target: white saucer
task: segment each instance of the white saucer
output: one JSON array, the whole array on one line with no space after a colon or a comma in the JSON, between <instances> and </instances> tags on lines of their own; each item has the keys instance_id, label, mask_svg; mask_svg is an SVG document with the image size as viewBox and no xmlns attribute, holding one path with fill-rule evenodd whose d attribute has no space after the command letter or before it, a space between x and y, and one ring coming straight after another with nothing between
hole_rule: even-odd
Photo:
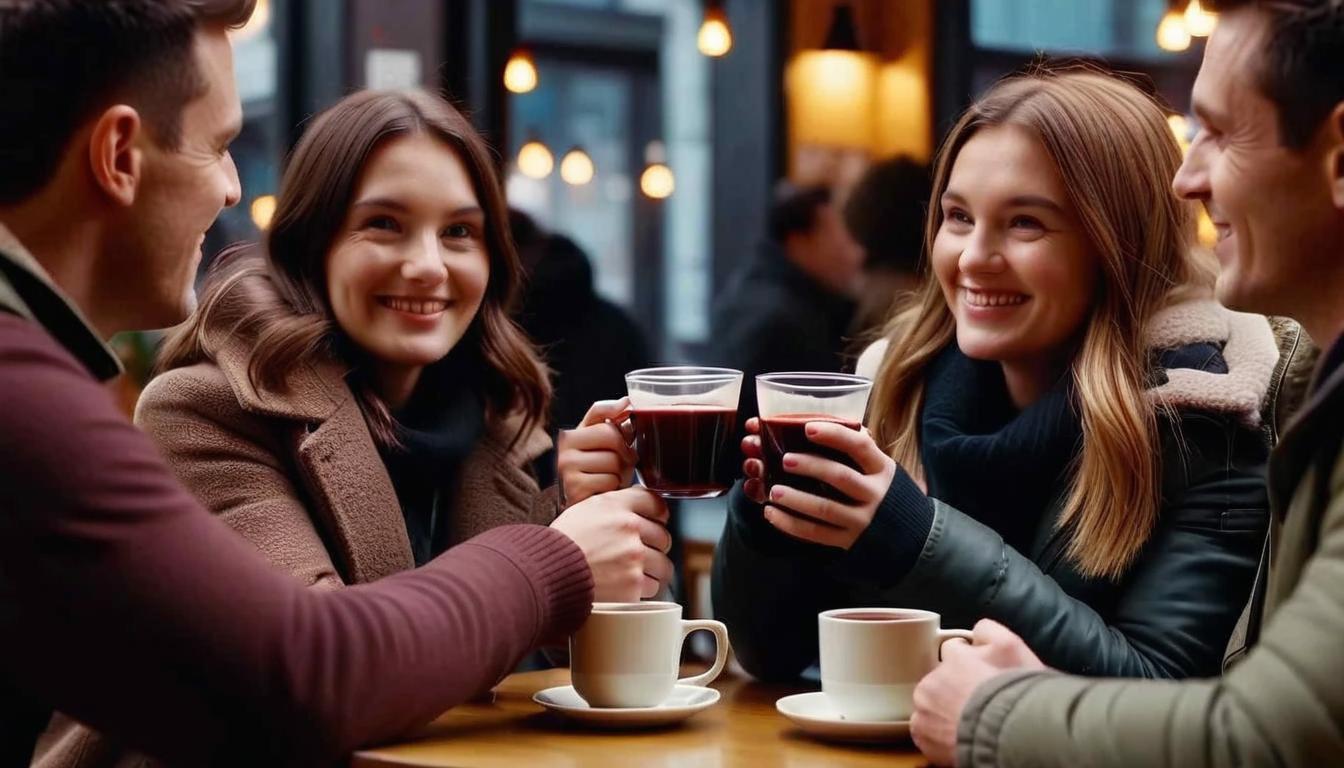
<instances>
[{"instance_id":1,"label":"white saucer","mask_svg":"<svg viewBox=\"0 0 1344 768\"><path fill-rule=\"evenodd\" d=\"M788 696L777 700L775 709L810 735L829 740L855 742L878 743L902 740L909 738L909 721L858 721L845 719L835 711L823 692L819 691Z\"/></svg>"},{"instance_id":2,"label":"white saucer","mask_svg":"<svg viewBox=\"0 0 1344 768\"><path fill-rule=\"evenodd\" d=\"M533 696L533 701L552 711L570 719L592 726L622 729L652 728L677 723L717 703L720 697L720 691L707 687L677 685L669 698L663 704L653 707L629 708L592 708L568 685L542 690Z\"/></svg>"}]
</instances>

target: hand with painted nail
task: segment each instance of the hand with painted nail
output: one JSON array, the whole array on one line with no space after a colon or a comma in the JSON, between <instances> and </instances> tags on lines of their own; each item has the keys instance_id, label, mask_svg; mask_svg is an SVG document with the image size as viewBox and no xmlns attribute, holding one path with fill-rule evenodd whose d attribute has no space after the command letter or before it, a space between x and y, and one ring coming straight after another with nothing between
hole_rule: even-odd
<instances>
[{"instance_id":1,"label":"hand with painted nail","mask_svg":"<svg viewBox=\"0 0 1344 768\"><path fill-rule=\"evenodd\" d=\"M866 428L857 431L840 423L817 421L806 424L805 432L808 439L817 445L843 454L850 459L854 467L809 453L785 453L782 459L785 472L821 482L837 490L836 498L827 498L789 486L786 479L773 478L764 512L766 520L777 529L793 537L818 544L846 549L850 548L872 521L878 507L891 485L897 468L896 462L879 449ZM764 470L759 459L747 459L758 463L751 469ZM764 489L758 485L758 497Z\"/></svg>"},{"instance_id":2,"label":"hand with painted nail","mask_svg":"<svg viewBox=\"0 0 1344 768\"><path fill-rule=\"evenodd\" d=\"M632 484L636 457L633 445L633 428L629 420L630 400L623 399L595 402L577 428L559 432L557 470L566 507L572 506L596 495L628 487Z\"/></svg>"},{"instance_id":3,"label":"hand with painted nail","mask_svg":"<svg viewBox=\"0 0 1344 768\"><path fill-rule=\"evenodd\" d=\"M741 442L741 449L745 457L743 465L744 481L743 489L748 498L758 504L763 504L767 501L764 480L765 471L760 436L760 420L754 417L746 420L745 427L747 434Z\"/></svg>"}]
</instances>

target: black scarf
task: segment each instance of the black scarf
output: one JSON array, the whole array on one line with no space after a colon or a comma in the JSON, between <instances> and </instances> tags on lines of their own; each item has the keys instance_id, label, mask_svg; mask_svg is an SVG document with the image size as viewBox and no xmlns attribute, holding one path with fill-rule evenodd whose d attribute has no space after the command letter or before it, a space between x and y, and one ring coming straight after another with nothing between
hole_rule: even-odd
<instances>
[{"instance_id":1,"label":"black scarf","mask_svg":"<svg viewBox=\"0 0 1344 768\"><path fill-rule=\"evenodd\" d=\"M1060 501L1066 491L1072 462L1082 446L1081 424L1075 408L1072 380L1067 374L1039 400L1018 413L1009 396L999 362L968 359L953 342L934 359L926 373L924 402L920 419L921 458L930 495L998 531L1013 548L1026 552L1049 506Z\"/></svg>"},{"instance_id":2,"label":"black scarf","mask_svg":"<svg viewBox=\"0 0 1344 768\"><path fill-rule=\"evenodd\" d=\"M448 521L458 489L460 466L479 440L485 428L485 402L479 387L481 378L478 364L464 354L450 354L447 358L427 368L406 405L394 415L401 446L379 449L403 511L415 565L422 565L447 548L450 527Z\"/></svg>"}]
</instances>

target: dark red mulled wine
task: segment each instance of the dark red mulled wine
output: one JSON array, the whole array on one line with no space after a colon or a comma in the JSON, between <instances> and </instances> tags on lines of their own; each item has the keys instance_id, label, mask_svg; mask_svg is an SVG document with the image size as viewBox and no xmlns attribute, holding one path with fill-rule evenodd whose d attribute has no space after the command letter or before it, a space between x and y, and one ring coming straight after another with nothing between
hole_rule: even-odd
<instances>
[{"instance_id":1,"label":"dark red mulled wine","mask_svg":"<svg viewBox=\"0 0 1344 768\"><path fill-rule=\"evenodd\" d=\"M860 429L860 422L830 415L814 414L788 414L761 419L761 442L766 474L765 481L767 491L776 483L818 496L845 501L850 501L846 496L831 486L820 481L787 472L781 463L785 453L805 453L827 458L857 469L857 465L845 453L818 445L806 436L805 427L808 422L825 421L841 424L856 431Z\"/></svg>"},{"instance_id":2,"label":"dark red mulled wine","mask_svg":"<svg viewBox=\"0 0 1344 768\"><path fill-rule=\"evenodd\" d=\"M736 409L685 406L679 407L636 409L631 414L638 457L637 470L640 482L647 488L667 498L704 498L721 495L731 487L733 476L732 460L735 456L733 441L736 419Z\"/></svg>"}]
</instances>

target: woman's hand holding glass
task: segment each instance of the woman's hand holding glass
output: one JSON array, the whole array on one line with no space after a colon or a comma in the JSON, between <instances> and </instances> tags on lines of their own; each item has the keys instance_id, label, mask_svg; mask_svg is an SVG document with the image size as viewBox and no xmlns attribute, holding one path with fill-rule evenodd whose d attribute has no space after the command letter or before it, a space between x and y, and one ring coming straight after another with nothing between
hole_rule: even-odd
<instances>
[{"instance_id":1,"label":"woman's hand holding glass","mask_svg":"<svg viewBox=\"0 0 1344 768\"><path fill-rule=\"evenodd\" d=\"M744 491L753 501L765 505L764 517L775 528L795 538L822 545L849 549L868 527L896 475L896 462L880 450L866 429L855 430L838 423L824 421L808 422L806 436L819 446L836 450L848 456L858 469L812 454L791 452L782 456L786 472L822 482L843 494L849 501L826 498L791 487L781 478L770 478L774 485L767 490L760 434L760 420L752 418L747 423L748 436L743 439L745 484Z\"/></svg>"},{"instance_id":2,"label":"woman's hand holding glass","mask_svg":"<svg viewBox=\"0 0 1344 768\"><path fill-rule=\"evenodd\" d=\"M632 484L637 456L632 446L633 432L628 416L631 405L627 396L617 400L599 401L592 405L577 429L561 431L558 440L557 469L565 506L571 506L595 495L625 488Z\"/></svg>"}]
</instances>

